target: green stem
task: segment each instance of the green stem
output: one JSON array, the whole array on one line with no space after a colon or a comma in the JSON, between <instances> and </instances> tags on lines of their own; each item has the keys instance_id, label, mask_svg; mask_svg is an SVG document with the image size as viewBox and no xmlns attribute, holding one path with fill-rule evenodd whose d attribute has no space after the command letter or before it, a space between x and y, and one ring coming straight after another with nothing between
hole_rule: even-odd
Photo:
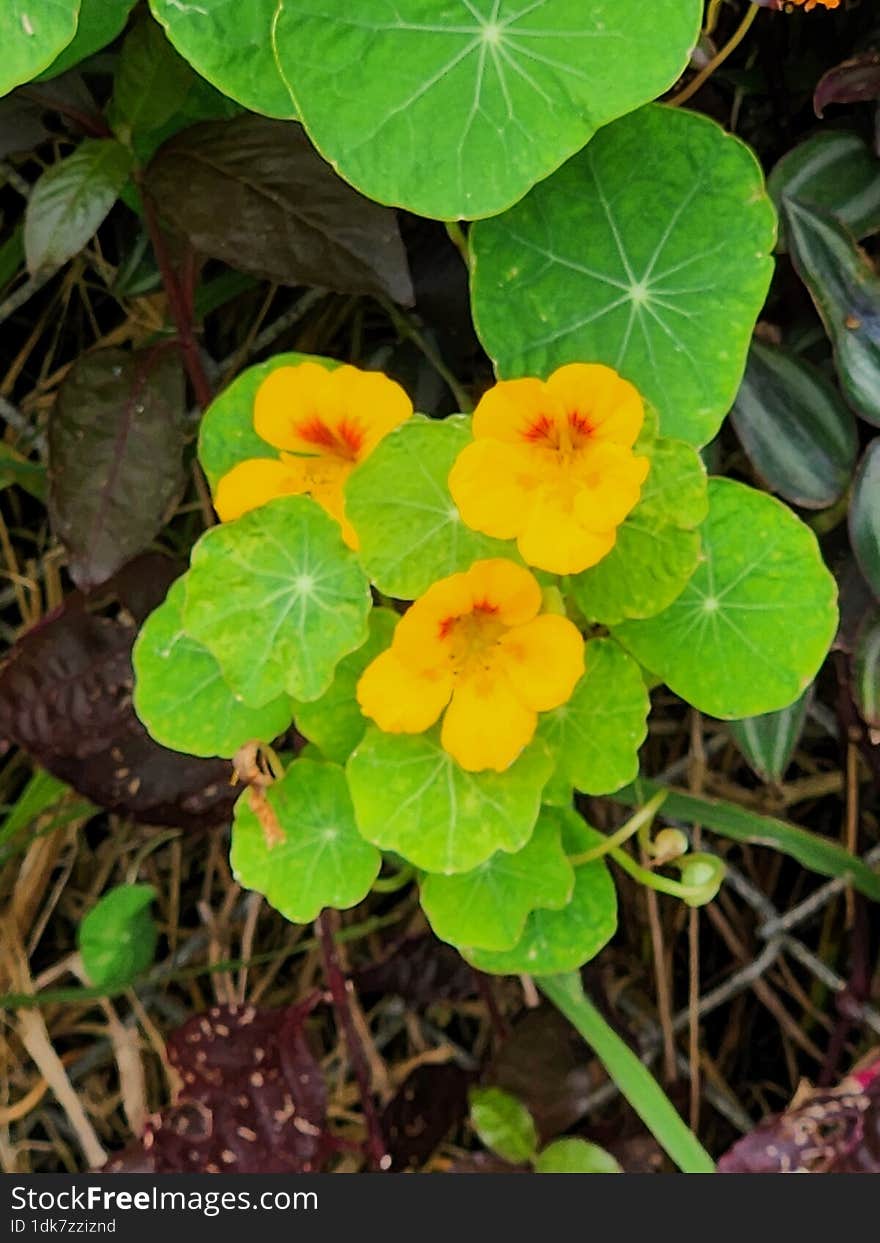
<instances>
[{"instance_id":1,"label":"green stem","mask_svg":"<svg viewBox=\"0 0 880 1243\"><path fill-rule=\"evenodd\" d=\"M391 875L377 878L372 887L374 892L385 893L394 892L406 886L415 877L415 868L407 865Z\"/></svg>"},{"instance_id":2,"label":"green stem","mask_svg":"<svg viewBox=\"0 0 880 1243\"><path fill-rule=\"evenodd\" d=\"M660 790L618 830L603 842L587 851L574 856L569 856L569 861L574 868L599 858L608 853L615 857L614 852L631 837L651 824L655 815L666 798L666 790Z\"/></svg>"},{"instance_id":3,"label":"green stem","mask_svg":"<svg viewBox=\"0 0 880 1243\"><path fill-rule=\"evenodd\" d=\"M657 1141L683 1173L712 1173L716 1170L712 1159L685 1123L649 1071L605 1020L585 994L578 973L564 975L538 976L535 982L552 1003L565 1015L598 1056L609 1075Z\"/></svg>"}]
</instances>

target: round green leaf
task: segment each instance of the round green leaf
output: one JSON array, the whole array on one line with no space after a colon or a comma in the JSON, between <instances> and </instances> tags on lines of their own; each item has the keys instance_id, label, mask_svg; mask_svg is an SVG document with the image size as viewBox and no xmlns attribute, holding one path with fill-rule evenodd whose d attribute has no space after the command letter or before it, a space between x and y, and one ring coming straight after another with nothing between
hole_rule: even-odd
<instances>
[{"instance_id":1,"label":"round green leaf","mask_svg":"<svg viewBox=\"0 0 880 1243\"><path fill-rule=\"evenodd\" d=\"M291 701L282 695L260 708L251 708L235 695L223 679L219 666L209 651L184 632L182 615L186 589L183 578L173 584L164 603L149 616L139 635L132 653L135 673L134 705L136 712L154 738L166 747L193 755L231 757L248 741L270 742L289 727L293 715Z\"/></svg>"},{"instance_id":2,"label":"round green leaf","mask_svg":"<svg viewBox=\"0 0 880 1243\"><path fill-rule=\"evenodd\" d=\"M137 0L82 0L75 37L37 80L47 80L57 76L78 64L113 41L122 31Z\"/></svg>"},{"instance_id":3,"label":"round green leaf","mask_svg":"<svg viewBox=\"0 0 880 1243\"><path fill-rule=\"evenodd\" d=\"M609 1153L597 1145L575 1137L567 1137L555 1141L542 1150L534 1162L534 1172L538 1174L615 1174L623 1172L617 1160Z\"/></svg>"},{"instance_id":4,"label":"round green leaf","mask_svg":"<svg viewBox=\"0 0 880 1243\"><path fill-rule=\"evenodd\" d=\"M664 680L674 692L704 712L722 718L739 718L778 710L794 702L813 679L827 652L837 625L836 586L822 559L814 533L783 504L766 494L730 480L711 479L709 515L702 529L704 560L678 599L666 611L648 620L626 622L613 632L642 664Z\"/></svg>"},{"instance_id":5,"label":"round green leaf","mask_svg":"<svg viewBox=\"0 0 880 1243\"><path fill-rule=\"evenodd\" d=\"M850 538L859 565L875 596L880 600L880 436L870 443L859 466L855 479L849 515Z\"/></svg>"},{"instance_id":6,"label":"round green leaf","mask_svg":"<svg viewBox=\"0 0 880 1243\"><path fill-rule=\"evenodd\" d=\"M661 433L701 445L712 439L736 394L755 320L765 299L773 267L776 213L764 190L760 168L751 150L704 116L654 104L609 125L585 149L505 215L476 225L471 234L474 314L479 334L502 376L546 375L566 362L590 360L614 366L659 409Z\"/></svg>"},{"instance_id":7,"label":"round green leaf","mask_svg":"<svg viewBox=\"0 0 880 1243\"><path fill-rule=\"evenodd\" d=\"M280 497L232 522L210 529L194 547L184 609L184 630L213 654L229 686L248 706L263 707L283 692L302 700L316 699L330 686L337 663L365 641L371 600L369 585L353 553L344 545L338 524L308 497Z\"/></svg>"},{"instance_id":8,"label":"round green leaf","mask_svg":"<svg viewBox=\"0 0 880 1243\"><path fill-rule=\"evenodd\" d=\"M399 0L358 0L357 5L330 6L318 0L281 0L273 32L277 60L298 110L316 146L343 176L369 197L441 219L486 217L505 209L581 147L600 126L662 93L678 78L697 39L702 5L694 0L589 0L555 0L550 4L525 0Z\"/></svg>"},{"instance_id":9,"label":"round green leaf","mask_svg":"<svg viewBox=\"0 0 880 1243\"><path fill-rule=\"evenodd\" d=\"M489 1087L472 1089L470 1093L470 1120L482 1144L504 1160L516 1164L524 1164L531 1161L537 1148L537 1132L534 1120L525 1105L515 1097L499 1088Z\"/></svg>"},{"instance_id":10,"label":"round green leaf","mask_svg":"<svg viewBox=\"0 0 880 1243\"><path fill-rule=\"evenodd\" d=\"M570 791L571 785L586 794L597 795L614 792L633 780L638 774L638 751L646 736L650 702L639 665L612 639L597 639L589 642L585 650L585 672L569 701L541 718L539 732L557 756L555 779L564 783L561 788Z\"/></svg>"},{"instance_id":11,"label":"round green leaf","mask_svg":"<svg viewBox=\"0 0 880 1243\"><path fill-rule=\"evenodd\" d=\"M571 899L574 883L574 873L562 848L559 823L553 815L546 812L539 817L532 837L522 849L514 853L498 852L473 871L456 875L428 874L421 888L421 903L436 936L454 945L472 945L491 950L510 950L520 939L528 916L534 909L561 909Z\"/></svg>"},{"instance_id":12,"label":"round green leaf","mask_svg":"<svg viewBox=\"0 0 880 1243\"><path fill-rule=\"evenodd\" d=\"M0 68L0 96L5 95L15 87L32 79L50 65L75 36L81 0L4 0L0 7L0 47L3 53Z\"/></svg>"},{"instance_id":13,"label":"round green leaf","mask_svg":"<svg viewBox=\"0 0 880 1243\"><path fill-rule=\"evenodd\" d=\"M335 360L292 352L279 354L242 372L208 407L201 421L198 451L199 459L212 491L216 489L219 480L239 463L250 458L277 457L278 451L257 435L252 421L256 393L265 378L279 367L296 366L304 362L315 362L329 369L340 365Z\"/></svg>"},{"instance_id":14,"label":"round green leaf","mask_svg":"<svg viewBox=\"0 0 880 1243\"><path fill-rule=\"evenodd\" d=\"M230 861L237 882L264 895L272 906L293 923L310 923L323 908L348 909L363 900L381 868L381 855L358 834L344 772L338 766L300 758L292 763L282 779L270 785L265 795L284 839L273 843L252 807L250 790L245 791L236 803Z\"/></svg>"},{"instance_id":15,"label":"round green leaf","mask_svg":"<svg viewBox=\"0 0 880 1243\"><path fill-rule=\"evenodd\" d=\"M159 932L149 909L156 895L153 886L136 884L120 886L107 892L86 915L78 929L77 940L86 973L92 985L112 991L122 990L152 964Z\"/></svg>"},{"instance_id":16,"label":"round green leaf","mask_svg":"<svg viewBox=\"0 0 880 1243\"><path fill-rule=\"evenodd\" d=\"M580 609L588 619L607 625L615 625L627 619L649 617L663 610L679 595L696 568L700 552L700 537L697 528L707 513L707 483L705 469L697 452L684 442L661 438L650 447L651 467L638 504L618 530L616 543L610 553L594 566L570 580L570 589Z\"/></svg>"},{"instance_id":17,"label":"round green leaf","mask_svg":"<svg viewBox=\"0 0 880 1243\"><path fill-rule=\"evenodd\" d=\"M768 179L768 189L776 205L780 208L784 195L826 210L836 216L860 239L880 230L880 165L876 156L857 133L840 130L816 132L790 151L777 163ZM784 230L780 232L779 250L785 250Z\"/></svg>"},{"instance_id":18,"label":"round green leaf","mask_svg":"<svg viewBox=\"0 0 880 1243\"><path fill-rule=\"evenodd\" d=\"M373 608L369 618L369 635L364 645L340 662L331 685L324 694L310 703L293 703L297 729L301 734L315 744L327 759L343 764L365 734L368 722L360 710L356 697L356 686L363 671L372 660L390 646L392 635L399 617L391 609Z\"/></svg>"},{"instance_id":19,"label":"round green leaf","mask_svg":"<svg viewBox=\"0 0 880 1243\"><path fill-rule=\"evenodd\" d=\"M277 118L292 118L296 116L290 96L278 70L272 48L271 31L280 0L205 0L204 4L184 3L180 0L150 0L150 10L165 29L169 39L181 54L205 78L249 110Z\"/></svg>"},{"instance_id":20,"label":"round green leaf","mask_svg":"<svg viewBox=\"0 0 880 1243\"><path fill-rule=\"evenodd\" d=\"M470 418L457 415L441 420L411 419L394 430L351 475L346 486L346 513L359 535L361 560L374 583L383 594L405 600L414 599L440 578L468 568L476 559L501 556L519 559L512 545L485 536L465 526L447 487L448 474L459 453L471 439Z\"/></svg>"},{"instance_id":21,"label":"round green leaf","mask_svg":"<svg viewBox=\"0 0 880 1243\"><path fill-rule=\"evenodd\" d=\"M472 948L462 948L462 954L476 969L495 974L552 974L576 970L596 955L615 933L617 922L617 901L615 889L605 861L598 859L575 868L575 883L572 899L566 907L558 911L536 910L528 918L522 938L510 951L494 952ZM582 853L602 842L603 837L584 822L575 811L546 808L544 814L555 817L561 826L563 847L571 855Z\"/></svg>"},{"instance_id":22,"label":"round green leaf","mask_svg":"<svg viewBox=\"0 0 880 1243\"><path fill-rule=\"evenodd\" d=\"M439 744L439 731L413 736L387 734L372 726L349 760L347 771L358 824L363 835L381 849L393 851L429 872L452 873L471 871L499 850L517 851L527 843L539 814L541 793L552 768L552 758L542 743L531 744L507 771L470 773L461 768Z\"/></svg>"}]
</instances>

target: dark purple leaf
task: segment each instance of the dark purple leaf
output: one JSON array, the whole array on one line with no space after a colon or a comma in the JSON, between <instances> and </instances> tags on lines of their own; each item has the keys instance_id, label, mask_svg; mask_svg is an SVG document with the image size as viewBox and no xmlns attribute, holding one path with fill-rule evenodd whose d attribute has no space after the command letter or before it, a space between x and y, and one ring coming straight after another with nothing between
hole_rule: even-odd
<instances>
[{"instance_id":1,"label":"dark purple leaf","mask_svg":"<svg viewBox=\"0 0 880 1243\"><path fill-rule=\"evenodd\" d=\"M352 978L359 995L381 995L396 994L413 1005L426 1005L439 1001L454 1001L473 996L477 991L475 974L454 948L429 935L407 939L392 949L384 960L355 972Z\"/></svg>"},{"instance_id":2,"label":"dark purple leaf","mask_svg":"<svg viewBox=\"0 0 880 1243\"><path fill-rule=\"evenodd\" d=\"M183 449L185 437L184 377L175 351L162 347L134 353L111 348L84 355L70 372L61 388L49 428L49 510L53 527L68 551L71 576L83 588L105 581L128 560L150 545L183 485Z\"/></svg>"},{"instance_id":3,"label":"dark purple leaf","mask_svg":"<svg viewBox=\"0 0 880 1243\"><path fill-rule=\"evenodd\" d=\"M833 103L845 104L863 102L880 98L880 52L871 51L862 53L837 65L823 75L815 89L813 102L816 115L821 118L826 107Z\"/></svg>"},{"instance_id":4,"label":"dark purple leaf","mask_svg":"<svg viewBox=\"0 0 880 1243\"><path fill-rule=\"evenodd\" d=\"M763 1121L751 1132L735 1143L719 1162L718 1173L880 1173L880 1056L876 1051L834 1089L816 1089L806 1086L799 1090L788 1109Z\"/></svg>"},{"instance_id":5,"label":"dark purple leaf","mask_svg":"<svg viewBox=\"0 0 880 1243\"><path fill-rule=\"evenodd\" d=\"M163 217L187 236L198 251L258 277L289 285L306 284L325 287L344 293L386 295L405 305L413 304L413 291L395 212L366 199L342 180L314 149L300 125L249 114L224 121L212 121L190 127L164 144L147 168L146 184Z\"/></svg>"},{"instance_id":6,"label":"dark purple leaf","mask_svg":"<svg viewBox=\"0 0 880 1243\"><path fill-rule=\"evenodd\" d=\"M416 1168L425 1164L442 1141L464 1120L468 1112L468 1089L474 1079L473 1075L452 1063L440 1065L427 1064L416 1068L408 1077L382 1113L380 1124L392 1162L391 1170L398 1171Z\"/></svg>"},{"instance_id":7,"label":"dark purple leaf","mask_svg":"<svg viewBox=\"0 0 880 1243\"><path fill-rule=\"evenodd\" d=\"M17 641L0 675L0 738L19 744L42 766L96 804L146 823L198 828L226 822L240 788L232 784L232 767L227 761L198 759L165 749L151 739L133 712L131 650L138 623L160 602L180 568L163 556L151 554L138 558L101 589L87 595L77 591L68 596L63 605Z\"/></svg>"},{"instance_id":8,"label":"dark purple leaf","mask_svg":"<svg viewBox=\"0 0 880 1243\"><path fill-rule=\"evenodd\" d=\"M218 1007L190 1019L168 1039L168 1059L181 1076L183 1086L176 1104L149 1119L142 1140L111 1161L105 1170L115 1173L308 1173L320 1168L332 1146L325 1135L326 1089L320 1068L311 1053L303 1026L311 1005L274 1010L259 1010L252 1006Z\"/></svg>"}]
</instances>

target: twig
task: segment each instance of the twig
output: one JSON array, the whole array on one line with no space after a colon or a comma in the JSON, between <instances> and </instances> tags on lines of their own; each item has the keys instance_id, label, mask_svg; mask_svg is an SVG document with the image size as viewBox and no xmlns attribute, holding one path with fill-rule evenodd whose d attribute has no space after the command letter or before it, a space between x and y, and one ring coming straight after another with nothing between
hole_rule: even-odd
<instances>
[{"instance_id":1,"label":"twig","mask_svg":"<svg viewBox=\"0 0 880 1243\"><path fill-rule=\"evenodd\" d=\"M739 46L747 34L758 13L758 6L750 2L749 7L741 23L731 38L682 90L666 102L671 106L678 106L688 101L705 83L720 66Z\"/></svg>"}]
</instances>

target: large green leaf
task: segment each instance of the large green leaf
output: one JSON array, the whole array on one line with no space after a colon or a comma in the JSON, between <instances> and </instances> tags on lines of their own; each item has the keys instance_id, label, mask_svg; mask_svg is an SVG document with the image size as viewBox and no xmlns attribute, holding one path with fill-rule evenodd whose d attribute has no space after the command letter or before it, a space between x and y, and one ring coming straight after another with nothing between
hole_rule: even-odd
<instances>
[{"instance_id":1,"label":"large green leaf","mask_svg":"<svg viewBox=\"0 0 880 1243\"><path fill-rule=\"evenodd\" d=\"M606 127L584 150L504 216L478 224L472 232L474 314L479 334L502 376L545 375L569 361L598 361L615 367L659 409L661 433L701 445L712 438L735 397L755 320L765 298L773 268L775 212L763 186L761 170L751 150L704 116L653 104Z\"/></svg>"},{"instance_id":2,"label":"large green leaf","mask_svg":"<svg viewBox=\"0 0 880 1243\"><path fill-rule=\"evenodd\" d=\"M359 535L361 560L380 591L398 599L415 599L439 578L467 568L477 559L498 556L519 558L511 546L465 527L447 486L447 476L457 456L471 438L469 417L453 416L440 421L414 418L395 429L353 473L346 484L346 513Z\"/></svg>"},{"instance_id":3,"label":"large green leaf","mask_svg":"<svg viewBox=\"0 0 880 1243\"><path fill-rule=\"evenodd\" d=\"M291 118L295 113L289 94L278 71L271 44L271 28L279 6L279 0L205 0L204 4L184 3L180 0L150 0L150 8L181 55L193 65L197 71L225 93L252 111L274 117Z\"/></svg>"},{"instance_id":4,"label":"large green leaf","mask_svg":"<svg viewBox=\"0 0 880 1243\"><path fill-rule=\"evenodd\" d=\"M24 242L28 268L32 273L62 266L86 245L111 210L131 172L131 154L122 144L112 139L85 139L74 152L46 170L35 185L26 208Z\"/></svg>"},{"instance_id":5,"label":"large green leaf","mask_svg":"<svg viewBox=\"0 0 880 1243\"><path fill-rule=\"evenodd\" d=\"M834 385L815 367L795 355L754 342L751 348L747 368L730 418L754 467L770 487L788 500L806 508L830 507L848 487L857 455L858 441L855 418Z\"/></svg>"},{"instance_id":6,"label":"large green leaf","mask_svg":"<svg viewBox=\"0 0 880 1243\"><path fill-rule=\"evenodd\" d=\"M880 426L880 279L852 235L835 216L787 197L784 202L789 244L796 268L808 289L833 344L838 377L845 396L856 411L873 424Z\"/></svg>"},{"instance_id":7,"label":"large green leaf","mask_svg":"<svg viewBox=\"0 0 880 1243\"><path fill-rule=\"evenodd\" d=\"M224 681L219 666L209 651L184 632L182 614L186 583L181 579L173 584L163 604L151 614L140 631L133 653L135 676L134 705L137 713L155 740L172 749L199 756L233 756L242 745L250 741L270 742L289 726L293 715L290 699L283 695L259 708L251 708L238 698Z\"/></svg>"},{"instance_id":8,"label":"large green leaf","mask_svg":"<svg viewBox=\"0 0 880 1243\"><path fill-rule=\"evenodd\" d=\"M317 699L330 685L338 661L365 642L370 601L369 585L353 553L343 543L338 524L308 497L280 497L234 521L209 530L194 548L184 610L184 629L213 654L232 690L255 708L271 702L282 692L303 700Z\"/></svg>"},{"instance_id":9,"label":"large green leaf","mask_svg":"<svg viewBox=\"0 0 880 1243\"><path fill-rule=\"evenodd\" d=\"M338 763L344 763L365 734L368 722L361 711L356 698L356 689L360 676L371 661L389 646L399 616L388 608L373 608L369 620L369 635L365 644L341 661L336 670L332 683L323 695L309 703L294 703L297 730L315 744L326 758Z\"/></svg>"},{"instance_id":10,"label":"large green leaf","mask_svg":"<svg viewBox=\"0 0 880 1243\"><path fill-rule=\"evenodd\" d=\"M348 761L347 771L358 824L364 836L380 848L398 853L426 871L446 874L471 871L499 850L517 851L527 843L538 817L542 790L552 770L552 758L542 742L532 743L506 772L467 772L441 747L437 730L417 736L391 735L371 727Z\"/></svg>"},{"instance_id":11,"label":"large green leaf","mask_svg":"<svg viewBox=\"0 0 880 1243\"><path fill-rule=\"evenodd\" d=\"M0 7L0 47L2 54L0 65L0 96L5 95L15 87L30 80L48 67L75 36L81 0L4 0Z\"/></svg>"},{"instance_id":12,"label":"large green leaf","mask_svg":"<svg viewBox=\"0 0 880 1243\"><path fill-rule=\"evenodd\" d=\"M702 5L696 0L576 0L458 0L359 0L356 5L331 5L325 0L280 0L273 33L277 59L303 121L319 150L350 181L370 197L440 219L487 216L504 210L587 142L597 128L660 94L678 78L697 39Z\"/></svg>"},{"instance_id":13,"label":"large green leaf","mask_svg":"<svg viewBox=\"0 0 880 1243\"><path fill-rule=\"evenodd\" d=\"M700 553L700 535L696 528L705 519L707 508L707 483L705 469L697 452L684 442L661 438L648 448L652 465L638 504L618 530L616 542L611 552L594 566L570 580L570 589L580 609L589 619L610 626L627 619L649 617L663 610L679 595L696 568Z\"/></svg>"},{"instance_id":14,"label":"large green leaf","mask_svg":"<svg viewBox=\"0 0 880 1243\"><path fill-rule=\"evenodd\" d=\"M429 874L421 886L421 903L436 936L455 945L471 945L490 950L509 950L520 940L528 914L537 909L561 909L571 900L574 883L574 872L562 847L559 821L551 811L545 811L539 818L532 836L522 849L514 853L498 852L474 870L456 875Z\"/></svg>"},{"instance_id":15,"label":"large green leaf","mask_svg":"<svg viewBox=\"0 0 880 1243\"><path fill-rule=\"evenodd\" d=\"M499 952L469 948L461 950L463 954L477 969L496 974L550 974L578 969L597 954L614 934L617 924L617 904L616 891L604 860L600 858L575 868L575 883L571 901L561 910L535 910L528 918L522 938L512 950ZM547 808L544 814L557 820L561 828L563 845L569 854L576 855L591 849L604 839L575 812Z\"/></svg>"},{"instance_id":16,"label":"large green leaf","mask_svg":"<svg viewBox=\"0 0 880 1243\"><path fill-rule=\"evenodd\" d=\"M851 542L861 569L875 596L880 600L880 437L870 443L859 466L854 484L852 501L849 512L849 526Z\"/></svg>"},{"instance_id":17,"label":"large green leaf","mask_svg":"<svg viewBox=\"0 0 880 1243\"><path fill-rule=\"evenodd\" d=\"M597 795L609 793L632 781L638 772L638 751L647 734L647 719L650 703L641 670L636 662L612 639L595 639L586 644L585 663L586 671L567 703L541 717L538 736L544 738L557 756L556 778L588 794Z\"/></svg>"},{"instance_id":18,"label":"large green leaf","mask_svg":"<svg viewBox=\"0 0 880 1243\"><path fill-rule=\"evenodd\" d=\"M339 366L335 360L293 352L276 354L270 359L246 369L210 404L201 421L198 447L199 459L212 490L216 490L219 480L240 462L252 458L277 457L277 450L259 437L254 429L254 403L257 390L267 376L279 367L292 366L308 361L330 368Z\"/></svg>"},{"instance_id":19,"label":"large green leaf","mask_svg":"<svg viewBox=\"0 0 880 1243\"><path fill-rule=\"evenodd\" d=\"M827 652L837 626L836 584L823 562L815 536L786 506L768 495L731 480L712 479L709 486L710 513L702 529L704 560L680 596L662 613L648 620L627 622L613 630L616 637L646 666L683 698L701 710L720 718L739 718L774 711L792 703L812 681Z\"/></svg>"},{"instance_id":20,"label":"large green leaf","mask_svg":"<svg viewBox=\"0 0 880 1243\"><path fill-rule=\"evenodd\" d=\"M779 208L784 196L793 197L802 202L823 208L839 218L860 239L880 229L880 161L858 134L851 131L818 131L787 153L774 168L768 179L768 190ZM785 236L781 232L779 250L785 249Z\"/></svg>"},{"instance_id":21,"label":"large green leaf","mask_svg":"<svg viewBox=\"0 0 880 1243\"><path fill-rule=\"evenodd\" d=\"M60 75L112 42L122 31L137 0L81 0L78 22L75 37L45 71L39 75L39 80L46 80Z\"/></svg>"},{"instance_id":22,"label":"large green leaf","mask_svg":"<svg viewBox=\"0 0 880 1243\"><path fill-rule=\"evenodd\" d=\"M254 810L251 791L246 789L236 804L230 861L237 882L266 896L269 903L294 923L310 923L323 908L348 909L363 900L380 870L381 855L359 835L343 770L335 765L300 759L293 762L281 780L270 785L265 796L274 819L270 830Z\"/></svg>"}]
</instances>

